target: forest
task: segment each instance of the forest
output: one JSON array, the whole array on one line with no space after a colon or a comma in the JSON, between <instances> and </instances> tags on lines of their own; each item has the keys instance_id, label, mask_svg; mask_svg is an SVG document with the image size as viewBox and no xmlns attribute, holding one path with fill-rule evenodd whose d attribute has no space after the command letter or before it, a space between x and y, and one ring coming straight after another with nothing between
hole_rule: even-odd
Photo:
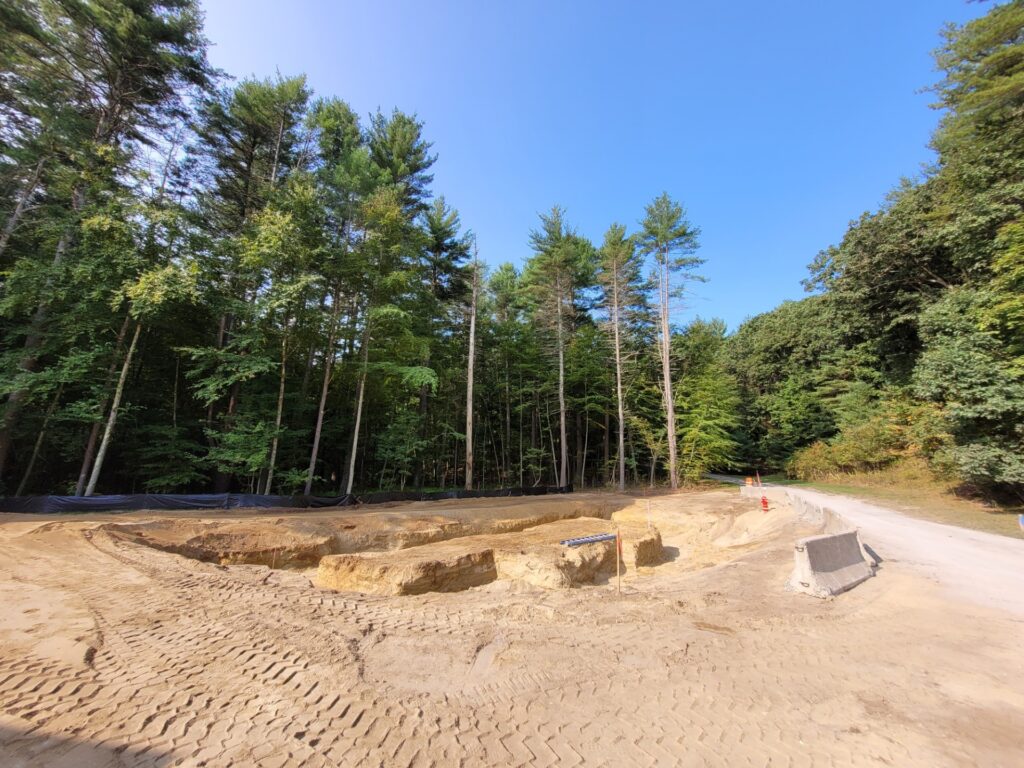
<instances>
[{"instance_id":1,"label":"forest","mask_svg":"<svg viewBox=\"0 0 1024 768\"><path fill-rule=\"evenodd\" d=\"M679 486L715 470L775 472L809 480L915 461L979 494L1024 498L1024 1L997 4L978 20L942 30L936 59L934 163L851 222L841 242L823 249L809 265L805 297L748 320L732 333L720 319L679 320L701 275L700 230L679 199L655 189L593 243L574 228L570 212L545 200L532 230L523 232L523 262L488 267L468 223L432 184L436 152L422 121L399 108L360 117L338 96L313 93L302 75L234 80L208 64L201 14L194 0L9 0L0 6L0 479L4 495L164 492L345 493L381 489Z\"/></svg>"}]
</instances>

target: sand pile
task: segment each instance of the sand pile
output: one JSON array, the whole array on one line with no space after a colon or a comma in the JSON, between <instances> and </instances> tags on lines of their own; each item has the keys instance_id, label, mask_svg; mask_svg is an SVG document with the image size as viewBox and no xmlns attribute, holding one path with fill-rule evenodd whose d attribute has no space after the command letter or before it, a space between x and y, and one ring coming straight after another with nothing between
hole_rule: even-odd
<instances>
[{"instance_id":1,"label":"sand pile","mask_svg":"<svg viewBox=\"0 0 1024 768\"><path fill-rule=\"evenodd\" d=\"M715 546L722 548L747 547L775 539L792 523L792 514L790 508L773 505L768 512L764 512L759 505L738 515L723 515L708 534Z\"/></svg>"}]
</instances>

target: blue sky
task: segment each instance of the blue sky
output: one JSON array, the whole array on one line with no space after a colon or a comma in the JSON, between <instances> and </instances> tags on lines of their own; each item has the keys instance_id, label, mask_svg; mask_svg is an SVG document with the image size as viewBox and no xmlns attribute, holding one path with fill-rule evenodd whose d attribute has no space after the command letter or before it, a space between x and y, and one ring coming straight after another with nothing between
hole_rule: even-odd
<instances>
[{"instance_id":1,"label":"blue sky","mask_svg":"<svg viewBox=\"0 0 1024 768\"><path fill-rule=\"evenodd\" d=\"M599 244L608 225L615 220L635 229L646 203L664 190L683 203L702 234L703 273L708 279L674 321L697 315L724 318L733 329L745 318L804 295L800 283L815 253L840 239L849 221L878 205L902 176L915 176L934 157L926 145L939 117L924 89L937 79L930 53L939 44L942 25L981 16L990 6L961 0L716 2L390 2L386 0L204 0L211 63L235 76L306 73L316 93L340 96L362 115L396 106L419 115L437 154L434 189L459 210L465 225L476 232L482 258L491 264L523 261L538 213L560 203L578 230Z\"/></svg>"}]
</instances>

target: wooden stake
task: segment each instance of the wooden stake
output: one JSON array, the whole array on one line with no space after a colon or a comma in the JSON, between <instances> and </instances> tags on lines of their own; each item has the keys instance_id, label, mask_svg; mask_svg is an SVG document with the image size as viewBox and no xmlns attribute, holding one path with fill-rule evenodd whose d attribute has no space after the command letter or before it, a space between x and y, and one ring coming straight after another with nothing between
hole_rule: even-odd
<instances>
[{"instance_id":1,"label":"wooden stake","mask_svg":"<svg viewBox=\"0 0 1024 768\"><path fill-rule=\"evenodd\" d=\"M621 534L618 526L616 529L616 554L617 588L617 593L621 596Z\"/></svg>"}]
</instances>

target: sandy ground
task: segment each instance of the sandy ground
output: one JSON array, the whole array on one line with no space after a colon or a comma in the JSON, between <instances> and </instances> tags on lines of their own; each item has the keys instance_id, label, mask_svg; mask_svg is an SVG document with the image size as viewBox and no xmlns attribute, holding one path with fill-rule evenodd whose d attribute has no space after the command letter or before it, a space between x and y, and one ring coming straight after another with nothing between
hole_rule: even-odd
<instances>
[{"instance_id":1,"label":"sandy ground","mask_svg":"<svg viewBox=\"0 0 1024 768\"><path fill-rule=\"evenodd\" d=\"M781 506L764 516L732 489L657 497L650 503L616 502L615 519L656 525L666 546L667 563L627 573L621 597L611 583L568 590L545 590L505 580L455 593L378 597L317 589L306 571L202 562L114 536L92 517L52 522L0 514L0 766L232 765L383 766L431 765L1024 766L1024 621L1012 612L952 590L900 557L884 561L877 577L832 601L784 592L795 537L812 533ZM471 520L484 505L471 501L434 503L430 514ZM426 513L422 507L396 505L387 514ZM588 502L579 494L553 504Z\"/></svg>"}]
</instances>

